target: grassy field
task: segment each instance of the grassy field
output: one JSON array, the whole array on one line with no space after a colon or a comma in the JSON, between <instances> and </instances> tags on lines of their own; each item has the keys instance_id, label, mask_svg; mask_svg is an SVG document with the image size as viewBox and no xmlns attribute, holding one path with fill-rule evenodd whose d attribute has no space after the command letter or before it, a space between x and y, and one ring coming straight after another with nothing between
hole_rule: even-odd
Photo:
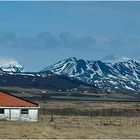
<instances>
[{"instance_id":1,"label":"grassy field","mask_svg":"<svg viewBox=\"0 0 140 140\"><path fill-rule=\"evenodd\" d=\"M119 116L92 116L70 115L66 114L65 116L63 115L53 115L45 113L45 115L44 116L42 112L40 112L39 122L26 122L18 121L14 122L8 121L0 121L0 138L15 138L19 139L21 138L25 139L32 138L74 138L78 139L78 138L82 139L89 138L111 138L109 139L116 138L140 138L140 118L139 116L135 117L135 116L131 117ZM88 110L89 108L100 109L107 108L105 109L114 108L121 109L119 108L134 109L139 109L139 104L137 103L109 103L77 102L66 102L54 101L50 101L48 102L40 102L40 104L41 108L52 109L56 108L59 109L64 109L71 108L77 110L81 109L82 110ZM50 121L53 117L53 121L51 123Z\"/></svg>"},{"instance_id":2,"label":"grassy field","mask_svg":"<svg viewBox=\"0 0 140 140\"><path fill-rule=\"evenodd\" d=\"M58 108L56 109L64 108L62 109L66 108L81 109L87 109L85 110L92 109L107 109L111 108L118 109L122 108L129 109L140 109L140 103L138 102L128 102L130 103L124 102L119 103L117 102L102 102L86 101L57 101L53 100L55 101L40 101L42 102L39 101L38 103L41 107L42 109L43 107L49 109Z\"/></svg>"},{"instance_id":3,"label":"grassy field","mask_svg":"<svg viewBox=\"0 0 140 140\"><path fill-rule=\"evenodd\" d=\"M27 139L28 138L83 138L81 139L88 138L127 138L125 139L132 138L140 138L140 122L139 124L140 118L136 117L131 118L119 117L97 117L91 118L84 116L54 116L54 122L50 122L50 116L45 115L47 116L41 116L38 122L34 123L16 121L18 122L14 122L2 121L0 123L0 138L16 138L18 139L23 138Z\"/></svg>"}]
</instances>

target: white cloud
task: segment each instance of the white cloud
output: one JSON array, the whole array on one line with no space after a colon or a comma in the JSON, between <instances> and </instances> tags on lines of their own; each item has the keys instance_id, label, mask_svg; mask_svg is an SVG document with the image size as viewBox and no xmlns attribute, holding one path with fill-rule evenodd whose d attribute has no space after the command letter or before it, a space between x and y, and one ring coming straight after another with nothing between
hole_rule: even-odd
<instances>
[{"instance_id":1,"label":"white cloud","mask_svg":"<svg viewBox=\"0 0 140 140\"><path fill-rule=\"evenodd\" d=\"M7 67L11 65L18 66L16 67L21 67L21 66L17 61L16 59L12 58L1 58L0 56L0 67Z\"/></svg>"},{"instance_id":2,"label":"white cloud","mask_svg":"<svg viewBox=\"0 0 140 140\"><path fill-rule=\"evenodd\" d=\"M48 32L41 32L35 36L29 37L31 36L18 36L12 33L8 33L0 34L0 46L3 47L15 47L19 48L40 49L47 49L60 48L58 47L65 48L71 48L71 47L76 49L77 48L87 48L93 46L96 42L96 41L93 36L81 36L77 37L68 32L61 33L57 36L54 35Z\"/></svg>"}]
</instances>

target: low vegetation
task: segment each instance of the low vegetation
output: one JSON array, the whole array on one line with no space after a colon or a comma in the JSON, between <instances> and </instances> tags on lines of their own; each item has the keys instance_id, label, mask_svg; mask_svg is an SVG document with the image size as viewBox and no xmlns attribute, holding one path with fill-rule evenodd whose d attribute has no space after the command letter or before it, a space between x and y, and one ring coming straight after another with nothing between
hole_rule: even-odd
<instances>
[{"instance_id":1,"label":"low vegetation","mask_svg":"<svg viewBox=\"0 0 140 140\"><path fill-rule=\"evenodd\" d=\"M64 102L56 101L51 101L47 102L40 102L41 108L40 112L39 121L37 122L28 122L16 121L14 122L2 120L0 122L0 137L1 139L6 138L18 138L16 139L24 138L22 139L35 138L74 138L78 139L78 138L82 139L89 138L93 139L94 138L120 138L118 139L124 138L128 139L129 138L140 138L140 119L139 115L135 115L135 112L133 112L133 115L125 116L127 114L121 115L119 116L114 114L110 115L106 115L107 113L103 116L99 114L95 116L96 115L86 114L82 115L78 114L72 114L66 113L65 115L61 114L61 116L59 111L69 109L78 110L82 111L86 110L89 112L90 109L95 110L108 109L112 108L113 109L131 109L131 113L133 110L137 110L137 114L139 111L139 103L110 103L76 102L70 102L62 101ZM54 111L49 111L49 110L58 108L58 112L56 115ZM43 107L46 110L42 110Z\"/></svg>"}]
</instances>

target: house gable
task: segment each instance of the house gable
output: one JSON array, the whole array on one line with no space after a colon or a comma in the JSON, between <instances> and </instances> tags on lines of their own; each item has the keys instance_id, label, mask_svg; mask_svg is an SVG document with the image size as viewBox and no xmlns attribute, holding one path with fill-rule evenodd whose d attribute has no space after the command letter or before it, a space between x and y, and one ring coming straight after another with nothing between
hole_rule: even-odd
<instances>
[{"instance_id":1,"label":"house gable","mask_svg":"<svg viewBox=\"0 0 140 140\"><path fill-rule=\"evenodd\" d=\"M0 95L0 107L38 107L40 106L36 103L34 103L30 101L28 101L14 95L8 94L10 93L2 92L1 90Z\"/></svg>"}]
</instances>

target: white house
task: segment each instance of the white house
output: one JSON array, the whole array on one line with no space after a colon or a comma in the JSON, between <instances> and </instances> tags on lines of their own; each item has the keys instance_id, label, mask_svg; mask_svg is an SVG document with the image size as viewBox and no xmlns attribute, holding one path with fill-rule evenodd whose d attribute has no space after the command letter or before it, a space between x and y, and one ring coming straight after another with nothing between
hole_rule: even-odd
<instances>
[{"instance_id":1,"label":"white house","mask_svg":"<svg viewBox=\"0 0 140 140\"><path fill-rule=\"evenodd\" d=\"M19 120L28 121L37 121L38 119L38 109L40 108L38 104L36 103L31 102L18 97L10 94L9 93L1 92L0 93L0 119L12 120L13 121Z\"/></svg>"}]
</instances>

